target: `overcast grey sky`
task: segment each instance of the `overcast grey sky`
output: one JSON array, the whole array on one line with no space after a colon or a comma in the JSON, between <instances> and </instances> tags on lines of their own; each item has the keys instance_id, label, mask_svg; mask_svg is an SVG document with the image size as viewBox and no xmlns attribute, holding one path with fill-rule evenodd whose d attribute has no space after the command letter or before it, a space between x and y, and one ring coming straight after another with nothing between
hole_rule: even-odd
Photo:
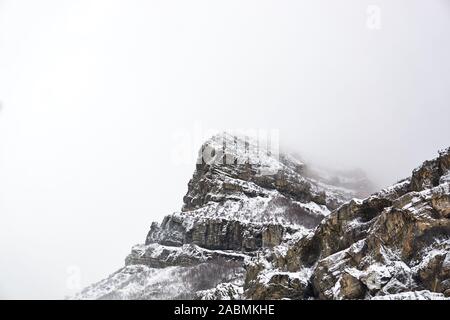
<instances>
[{"instance_id":1,"label":"overcast grey sky","mask_svg":"<svg viewBox=\"0 0 450 320\"><path fill-rule=\"evenodd\" d=\"M438 149L450 145L450 4L447 0L299 1L232 0L222 1L165 1L0 0L0 218L0 298L61 298L75 291L78 278L82 287L101 279L121 266L132 245L144 241L150 223L180 208L195 161L175 164L171 159L180 132L189 135L193 154L200 144L194 132L232 128L279 129L281 141L308 159L331 166L364 169L381 187L405 176L423 160L435 156Z\"/></svg>"}]
</instances>

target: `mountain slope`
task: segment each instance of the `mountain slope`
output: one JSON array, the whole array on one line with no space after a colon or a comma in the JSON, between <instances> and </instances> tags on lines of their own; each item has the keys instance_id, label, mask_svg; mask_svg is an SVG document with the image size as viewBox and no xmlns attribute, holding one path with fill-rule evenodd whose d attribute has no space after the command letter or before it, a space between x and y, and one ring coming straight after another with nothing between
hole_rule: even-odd
<instances>
[{"instance_id":1,"label":"mountain slope","mask_svg":"<svg viewBox=\"0 0 450 320\"><path fill-rule=\"evenodd\" d=\"M426 162L415 170L410 178L406 179L363 200L354 199L335 210L323 220L317 228L306 236L294 241L287 242L248 263L245 283L246 297L256 299L284 298L355 299L388 299L443 298L450 295L450 188L449 184L450 148L441 152L437 158Z\"/></svg>"},{"instance_id":2,"label":"mountain slope","mask_svg":"<svg viewBox=\"0 0 450 320\"><path fill-rule=\"evenodd\" d=\"M85 289L73 298L80 299L240 299L316 298L325 299L386 297L402 299L410 297L439 298L448 295L449 235L449 150L415 170L412 177L363 200L355 199L369 194L370 183L359 173L339 173L339 176L307 166L302 162L287 154L277 156L250 139L221 134L205 142L199 153L199 160L183 201L182 210L165 217L161 224L153 223L143 245L136 245L127 258L125 267L101 281Z\"/></svg>"}]
</instances>

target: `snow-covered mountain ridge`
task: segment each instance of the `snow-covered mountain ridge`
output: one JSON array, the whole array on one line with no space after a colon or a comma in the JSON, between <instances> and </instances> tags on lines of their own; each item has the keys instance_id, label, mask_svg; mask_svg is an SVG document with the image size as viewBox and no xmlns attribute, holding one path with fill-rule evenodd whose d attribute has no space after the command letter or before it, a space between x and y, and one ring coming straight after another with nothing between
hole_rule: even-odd
<instances>
[{"instance_id":1,"label":"snow-covered mountain ridge","mask_svg":"<svg viewBox=\"0 0 450 320\"><path fill-rule=\"evenodd\" d=\"M280 299L312 299L441 298L450 294L450 192L449 187L450 149L445 150L435 159L426 162L414 171L411 177L368 197L370 183L362 176L342 173L339 177L310 167L290 155L282 154L276 156L250 140L222 133L205 142L198 156L207 148L214 161L199 161L188 187L181 210L165 217L161 223L152 223L144 244L135 246L127 258L125 267L101 281L85 289L73 298L80 299Z\"/></svg>"}]
</instances>

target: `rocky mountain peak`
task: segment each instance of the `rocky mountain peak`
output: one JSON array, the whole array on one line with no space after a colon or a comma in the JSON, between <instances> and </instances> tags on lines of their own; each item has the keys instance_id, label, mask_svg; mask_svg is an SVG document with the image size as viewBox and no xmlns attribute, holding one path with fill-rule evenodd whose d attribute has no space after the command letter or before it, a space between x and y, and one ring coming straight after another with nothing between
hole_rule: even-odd
<instances>
[{"instance_id":1,"label":"rocky mountain peak","mask_svg":"<svg viewBox=\"0 0 450 320\"><path fill-rule=\"evenodd\" d=\"M357 198L367 193L370 183L361 172L338 173L312 167L285 152L274 152L269 145L244 137L224 133L213 137L202 145L197 163L180 211L166 216L161 223L152 223L144 244L135 246L126 259L126 266L104 280L85 289L75 298L118 299L148 299L187 298L210 299L302 299L306 298L335 299L405 298L409 297L440 298L450 294L450 253L450 198L449 183L450 149L443 150L436 159L425 162L413 172L411 177L365 198Z\"/></svg>"},{"instance_id":2,"label":"rocky mountain peak","mask_svg":"<svg viewBox=\"0 0 450 320\"><path fill-rule=\"evenodd\" d=\"M264 142L259 142L248 137L231 135L226 133L215 136L204 143L200 149L195 172L188 185L188 191L184 199L183 211L188 211L201 207L211 201L220 201L237 197L243 194L249 197L261 196L271 190L275 191L293 200L304 203L313 202L332 210L347 200L368 192L361 186L371 184L362 172L352 181L351 174L342 172L338 175L329 171L311 168L291 154L274 150ZM352 185L354 181L358 182Z\"/></svg>"}]
</instances>

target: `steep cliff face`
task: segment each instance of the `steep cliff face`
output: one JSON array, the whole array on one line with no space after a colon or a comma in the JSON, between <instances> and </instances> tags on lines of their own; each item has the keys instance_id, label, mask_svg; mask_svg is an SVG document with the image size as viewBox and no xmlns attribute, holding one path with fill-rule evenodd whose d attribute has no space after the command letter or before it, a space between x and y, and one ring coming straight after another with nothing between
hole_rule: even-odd
<instances>
[{"instance_id":1,"label":"steep cliff face","mask_svg":"<svg viewBox=\"0 0 450 320\"><path fill-rule=\"evenodd\" d=\"M181 211L166 216L161 223L153 223L143 245L136 245L127 258L125 267L101 281L87 288L75 297L81 299L245 299L316 298L325 299L386 297L398 299L412 297L439 298L450 294L449 267L450 210L449 173L450 161L449 150L442 152L438 158L426 162L413 172L412 177L362 200L356 199L369 195L370 184L360 172L335 174L307 166L292 156L286 154L276 155L252 141L224 134L212 138L202 146L195 172L188 186Z\"/></svg>"},{"instance_id":2,"label":"steep cliff face","mask_svg":"<svg viewBox=\"0 0 450 320\"><path fill-rule=\"evenodd\" d=\"M279 159L267 154L265 150L259 150L256 144L227 135L221 135L213 138L202 147L200 157L204 158L204 151L214 155L210 162L200 161L188 186L188 191L184 198L184 203L181 211L165 217L161 224L153 223L146 239L146 244L155 243L172 246L180 246L186 244L193 244L203 248L214 250L234 250L248 253L267 247L272 247L281 243L283 237L314 228L332 210L357 194L355 190L331 185L321 181L319 176L312 178L306 174L306 165L287 155L280 155Z\"/></svg>"}]
</instances>

